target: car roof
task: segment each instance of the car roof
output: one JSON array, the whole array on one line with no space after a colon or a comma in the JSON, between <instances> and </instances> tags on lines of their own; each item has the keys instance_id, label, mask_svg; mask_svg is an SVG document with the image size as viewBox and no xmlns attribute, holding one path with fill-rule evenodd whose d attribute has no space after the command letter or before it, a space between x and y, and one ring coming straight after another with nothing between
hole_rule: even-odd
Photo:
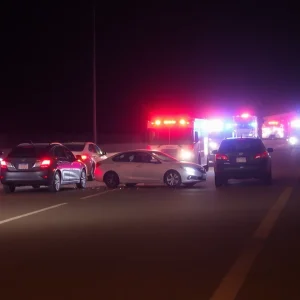
<instances>
[{"instance_id":1,"label":"car roof","mask_svg":"<svg viewBox=\"0 0 300 300\"><path fill-rule=\"evenodd\" d=\"M41 147L45 147L49 146L62 145L61 143L55 142L53 143L21 143L16 146L19 147L26 146Z\"/></svg>"}]
</instances>

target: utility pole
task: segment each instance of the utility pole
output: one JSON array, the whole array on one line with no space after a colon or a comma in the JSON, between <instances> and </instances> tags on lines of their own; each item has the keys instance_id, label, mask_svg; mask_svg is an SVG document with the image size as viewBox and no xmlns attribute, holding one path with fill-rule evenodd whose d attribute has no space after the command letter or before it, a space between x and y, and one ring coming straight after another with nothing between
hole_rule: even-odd
<instances>
[{"instance_id":1,"label":"utility pole","mask_svg":"<svg viewBox=\"0 0 300 300\"><path fill-rule=\"evenodd\" d=\"M94 143L97 144L97 115L96 94L96 25L95 27L96 23L95 6L95 2L93 5L93 135Z\"/></svg>"}]
</instances>

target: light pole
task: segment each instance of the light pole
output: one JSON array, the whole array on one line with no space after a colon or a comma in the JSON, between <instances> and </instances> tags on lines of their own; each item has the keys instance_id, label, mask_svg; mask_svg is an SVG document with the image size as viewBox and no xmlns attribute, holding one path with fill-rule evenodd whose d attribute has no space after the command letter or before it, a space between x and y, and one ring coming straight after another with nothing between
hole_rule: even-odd
<instances>
[{"instance_id":1,"label":"light pole","mask_svg":"<svg viewBox=\"0 0 300 300\"><path fill-rule=\"evenodd\" d=\"M94 143L97 144L97 115L96 108L97 110L96 99L96 29L95 8L95 4L93 4L93 135Z\"/></svg>"}]
</instances>

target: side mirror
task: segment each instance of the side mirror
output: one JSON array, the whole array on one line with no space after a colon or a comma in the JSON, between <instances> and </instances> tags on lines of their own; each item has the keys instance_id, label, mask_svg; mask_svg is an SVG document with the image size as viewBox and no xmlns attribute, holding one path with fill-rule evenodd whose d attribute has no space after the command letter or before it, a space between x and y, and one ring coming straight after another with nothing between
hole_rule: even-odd
<instances>
[{"instance_id":1,"label":"side mirror","mask_svg":"<svg viewBox=\"0 0 300 300\"><path fill-rule=\"evenodd\" d=\"M77 160L81 160L82 162L82 158L81 155L77 155L75 156Z\"/></svg>"},{"instance_id":2,"label":"side mirror","mask_svg":"<svg viewBox=\"0 0 300 300\"><path fill-rule=\"evenodd\" d=\"M206 171L207 173L209 169L209 165L207 164L208 165L203 165L203 167Z\"/></svg>"},{"instance_id":3,"label":"side mirror","mask_svg":"<svg viewBox=\"0 0 300 300\"><path fill-rule=\"evenodd\" d=\"M274 149L272 148L267 148L267 151L270 153L274 152Z\"/></svg>"},{"instance_id":4,"label":"side mirror","mask_svg":"<svg viewBox=\"0 0 300 300\"><path fill-rule=\"evenodd\" d=\"M218 150L213 150L212 153L214 155L216 155L218 152Z\"/></svg>"},{"instance_id":5,"label":"side mirror","mask_svg":"<svg viewBox=\"0 0 300 300\"><path fill-rule=\"evenodd\" d=\"M107 154L107 152L106 151L102 151L102 154L101 155L103 156Z\"/></svg>"}]
</instances>

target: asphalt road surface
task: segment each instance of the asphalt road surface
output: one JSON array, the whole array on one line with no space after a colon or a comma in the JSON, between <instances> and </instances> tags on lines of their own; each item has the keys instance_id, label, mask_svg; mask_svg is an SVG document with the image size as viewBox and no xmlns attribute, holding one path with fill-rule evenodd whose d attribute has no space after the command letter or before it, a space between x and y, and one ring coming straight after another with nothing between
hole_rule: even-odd
<instances>
[{"instance_id":1,"label":"asphalt road surface","mask_svg":"<svg viewBox=\"0 0 300 300\"><path fill-rule=\"evenodd\" d=\"M283 144L272 140L275 149L272 155L274 184L267 187L254 180L244 181L232 181L230 185L216 190L213 184L213 174L210 170L208 181L193 188L170 189L162 186L142 186L134 188L121 188L113 191L93 182L83 191L70 187L56 194L49 194L46 190L18 189L15 194L6 195L0 192L0 290L2 299L85 299L194 300L221 300L300 299L299 283L300 273L300 244L299 240L300 224L300 159L297 153L290 153Z\"/></svg>"}]
</instances>

